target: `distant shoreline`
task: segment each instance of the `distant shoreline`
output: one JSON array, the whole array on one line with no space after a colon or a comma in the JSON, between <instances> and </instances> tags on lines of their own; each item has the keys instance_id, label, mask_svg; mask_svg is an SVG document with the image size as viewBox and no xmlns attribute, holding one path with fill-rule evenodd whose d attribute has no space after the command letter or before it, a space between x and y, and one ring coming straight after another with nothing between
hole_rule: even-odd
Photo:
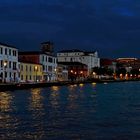
<instances>
[{"instance_id":1,"label":"distant shoreline","mask_svg":"<svg viewBox=\"0 0 140 140\"><path fill-rule=\"evenodd\" d=\"M9 83L3 84L4 83L0 84L0 92L7 91L21 90L35 88L51 87L52 86L63 86L79 84L94 83L106 83L119 82L123 82L136 81L140 81L140 79L136 79L124 80L107 80L93 79L89 79L91 80L79 81L64 81L54 82L38 83L17 83L7 84Z\"/></svg>"}]
</instances>

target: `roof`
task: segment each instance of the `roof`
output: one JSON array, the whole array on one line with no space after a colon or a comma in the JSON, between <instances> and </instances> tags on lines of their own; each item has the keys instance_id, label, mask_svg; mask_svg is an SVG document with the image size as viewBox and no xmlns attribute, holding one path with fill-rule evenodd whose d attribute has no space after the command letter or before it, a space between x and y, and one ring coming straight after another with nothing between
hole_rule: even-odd
<instances>
[{"instance_id":1,"label":"roof","mask_svg":"<svg viewBox=\"0 0 140 140\"><path fill-rule=\"evenodd\" d=\"M11 45L10 45L3 43L0 42L0 45L8 47L17 49L17 48Z\"/></svg>"},{"instance_id":2,"label":"roof","mask_svg":"<svg viewBox=\"0 0 140 140\"><path fill-rule=\"evenodd\" d=\"M23 52L19 52L19 55L38 55L43 53L39 51L25 51Z\"/></svg>"},{"instance_id":3,"label":"roof","mask_svg":"<svg viewBox=\"0 0 140 140\"><path fill-rule=\"evenodd\" d=\"M86 66L88 65L78 62L57 62L57 64L68 65L72 65L73 66L78 65L82 65Z\"/></svg>"},{"instance_id":4,"label":"roof","mask_svg":"<svg viewBox=\"0 0 140 140\"><path fill-rule=\"evenodd\" d=\"M63 52L61 53L66 52L84 52L82 51L77 49L74 49L70 50L65 50L59 51L60 53Z\"/></svg>"},{"instance_id":5,"label":"roof","mask_svg":"<svg viewBox=\"0 0 140 140\"><path fill-rule=\"evenodd\" d=\"M41 65L43 64L37 63L36 63L24 60L19 60L19 62L23 63L34 64Z\"/></svg>"},{"instance_id":6,"label":"roof","mask_svg":"<svg viewBox=\"0 0 140 140\"><path fill-rule=\"evenodd\" d=\"M55 56L41 51L25 51L23 52L18 52L19 55L37 55L46 54L44 55L55 57Z\"/></svg>"},{"instance_id":7,"label":"roof","mask_svg":"<svg viewBox=\"0 0 140 140\"><path fill-rule=\"evenodd\" d=\"M79 52L83 52L85 56L86 55L93 54L97 51L82 51L77 49L73 49L71 50L63 50L58 52L61 53L66 53Z\"/></svg>"}]
</instances>

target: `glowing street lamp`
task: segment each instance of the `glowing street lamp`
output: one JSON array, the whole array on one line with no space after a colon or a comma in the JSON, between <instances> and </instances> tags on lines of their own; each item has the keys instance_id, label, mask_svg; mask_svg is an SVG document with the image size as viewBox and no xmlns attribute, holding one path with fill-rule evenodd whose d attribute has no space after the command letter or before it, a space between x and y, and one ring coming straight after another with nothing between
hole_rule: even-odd
<instances>
[{"instance_id":1,"label":"glowing street lamp","mask_svg":"<svg viewBox=\"0 0 140 140\"><path fill-rule=\"evenodd\" d=\"M73 73L73 70L69 71L72 73Z\"/></svg>"},{"instance_id":2,"label":"glowing street lamp","mask_svg":"<svg viewBox=\"0 0 140 140\"><path fill-rule=\"evenodd\" d=\"M80 74L83 74L83 71L80 71Z\"/></svg>"},{"instance_id":3,"label":"glowing street lamp","mask_svg":"<svg viewBox=\"0 0 140 140\"><path fill-rule=\"evenodd\" d=\"M6 83L6 70L7 62L6 61L3 63L4 67L4 83Z\"/></svg>"},{"instance_id":4,"label":"glowing street lamp","mask_svg":"<svg viewBox=\"0 0 140 140\"><path fill-rule=\"evenodd\" d=\"M57 78L57 69L56 68L54 69L55 75L55 79L54 79L56 82Z\"/></svg>"},{"instance_id":5,"label":"glowing street lamp","mask_svg":"<svg viewBox=\"0 0 140 140\"><path fill-rule=\"evenodd\" d=\"M97 73L93 72L93 76L95 79L96 74Z\"/></svg>"},{"instance_id":6,"label":"glowing street lamp","mask_svg":"<svg viewBox=\"0 0 140 140\"><path fill-rule=\"evenodd\" d=\"M36 78L36 83L37 81L37 74L38 68L39 67L35 66Z\"/></svg>"}]
</instances>

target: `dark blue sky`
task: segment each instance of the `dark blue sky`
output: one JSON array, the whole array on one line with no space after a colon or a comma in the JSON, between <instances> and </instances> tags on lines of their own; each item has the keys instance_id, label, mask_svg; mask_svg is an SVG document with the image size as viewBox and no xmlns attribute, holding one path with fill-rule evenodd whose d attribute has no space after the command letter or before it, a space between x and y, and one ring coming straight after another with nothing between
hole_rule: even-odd
<instances>
[{"instance_id":1,"label":"dark blue sky","mask_svg":"<svg viewBox=\"0 0 140 140\"><path fill-rule=\"evenodd\" d=\"M140 57L140 0L0 0L0 42L7 43L13 45L17 47L21 50L38 50L41 42L50 40L54 42L56 50L69 49L74 48L88 50L98 50L100 57Z\"/></svg>"}]
</instances>

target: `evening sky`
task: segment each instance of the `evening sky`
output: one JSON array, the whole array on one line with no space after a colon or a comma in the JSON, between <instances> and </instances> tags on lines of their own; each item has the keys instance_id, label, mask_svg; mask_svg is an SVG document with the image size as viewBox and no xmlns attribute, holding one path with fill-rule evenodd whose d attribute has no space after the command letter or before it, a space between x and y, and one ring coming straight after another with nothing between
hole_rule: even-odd
<instances>
[{"instance_id":1,"label":"evening sky","mask_svg":"<svg viewBox=\"0 0 140 140\"><path fill-rule=\"evenodd\" d=\"M63 49L78 49L91 51L96 49L99 53L100 57L139 57L140 51L140 0L0 0L0 42L10 44L8 45L13 45L21 50L39 50L40 43L49 40L54 42L55 51L59 51Z\"/></svg>"}]
</instances>

